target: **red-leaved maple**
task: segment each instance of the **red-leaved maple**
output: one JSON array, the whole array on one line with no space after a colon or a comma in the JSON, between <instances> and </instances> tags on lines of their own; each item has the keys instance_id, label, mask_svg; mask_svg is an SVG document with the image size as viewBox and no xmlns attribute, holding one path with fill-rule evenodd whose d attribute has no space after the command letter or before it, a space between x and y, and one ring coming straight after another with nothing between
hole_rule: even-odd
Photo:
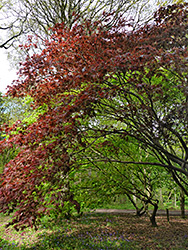
<instances>
[{"instance_id":1,"label":"red-leaved maple","mask_svg":"<svg viewBox=\"0 0 188 250\"><path fill-rule=\"evenodd\" d=\"M124 137L131 136L144 145L157 160L151 164L166 167L172 174L177 183L181 186L181 177L179 173L188 176L187 163L188 150L186 144L187 122L187 74L188 68L187 35L188 21L187 4L182 4L161 8L155 15L153 22L135 31L129 30L126 21L121 20L108 31L103 28L103 22L87 22L76 25L70 29L63 24L57 24L53 29L53 34L50 40L46 41L42 53L28 56L25 62L20 65L19 78L8 90L8 94L14 97L23 97L28 95L33 98L33 109L35 110L46 105L45 111L38 117L36 122L29 124L18 121L11 128L7 126L2 128L8 136L0 145L1 152L8 147L18 146L19 151L18 155L6 165L1 177L0 196L0 202L1 212L16 210L12 223L17 228L35 225L42 215L49 213L52 208L61 212L67 202L74 205L79 212L80 207L74 196L69 185L69 173L79 165L77 161L77 154L89 147L92 143L88 136L92 128L92 122L87 126L82 122L100 114L104 118L113 120L121 123L121 127L113 126L93 130L96 134L94 141L99 137L107 136L113 133ZM22 48L28 50L33 46L38 47L32 40ZM175 145L176 139L179 144ZM181 157L177 147L181 152Z\"/></svg>"}]
</instances>

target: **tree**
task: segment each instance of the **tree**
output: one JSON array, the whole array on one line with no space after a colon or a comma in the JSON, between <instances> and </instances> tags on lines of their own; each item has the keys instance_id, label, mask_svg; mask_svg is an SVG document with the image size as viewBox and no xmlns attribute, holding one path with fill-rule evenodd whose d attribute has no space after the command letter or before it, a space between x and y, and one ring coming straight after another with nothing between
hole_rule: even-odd
<instances>
[{"instance_id":1,"label":"tree","mask_svg":"<svg viewBox=\"0 0 188 250\"><path fill-rule=\"evenodd\" d=\"M4 111L5 111L4 107L3 106L3 100L2 93L0 93L0 125L4 124L6 121L6 116ZM2 154L0 157L1 162L0 160L0 172L1 174L3 170L4 162L2 160L3 156L2 158ZM0 133L0 140L3 140L4 136L3 138L3 133Z\"/></svg>"},{"instance_id":2,"label":"tree","mask_svg":"<svg viewBox=\"0 0 188 250\"><path fill-rule=\"evenodd\" d=\"M51 35L49 28L58 23L64 22L66 26L71 27L75 21L78 22L78 15L79 17L79 22L83 22L85 19L96 20L101 16L104 11L108 13L113 11L116 13L107 25L107 28L116 23L119 14L130 17L132 20L132 26L135 28L144 23L148 22L152 17L154 13L160 5L177 2L172 0L155 2L151 0L124 0L120 1L114 0L99 1L87 0L69 0L65 1L49 0L44 1L40 0L36 2L32 0L7 0L3 1L0 9L2 17L0 27L2 34L0 48L10 49L8 51L9 60L11 58L14 65L19 61L23 61L24 56L19 49L19 44L25 43L28 35L37 35L40 39L44 40Z\"/></svg>"},{"instance_id":3,"label":"tree","mask_svg":"<svg viewBox=\"0 0 188 250\"><path fill-rule=\"evenodd\" d=\"M96 126L88 127L93 133L95 138L112 134L126 138L130 136L143 145L144 149L156 157L156 162L150 162L151 165L160 165L166 168L172 175L177 184L181 186L185 191L187 185L186 181L182 178L181 174L187 175L187 155L186 138L187 116L186 80L187 64L187 37L186 33L187 17L187 4L181 6L180 11L176 5L166 8L162 8L156 17L156 25L147 26L143 29L138 30L133 36L129 36L128 46L118 49L124 54L117 56L113 62L118 72L115 75L109 74L104 81L104 89L102 90L107 96L99 101L93 110L94 114L107 122L111 125L105 125L100 129ZM127 164L142 164L143 162L128 161ZM116 124L120 124L118 128L110 124ZM175 22L180 27L175 27ZM166 40L162 38L164 34ZM149 162L144 162L144 164L149 164ZM111 96L108 94L111 90Z\"/></svg>"},{"instance_id":4,"label":"tree","mask_svg":"<svg viewBox=\"0 0 188 250\"><path fill-rule=\"evenodd\" d=\"M19 44L25 44L28 35L37 35L39 40L43 41L49 38L52 30L48 28L55 26L55 24L64 22L66 26L70 28L76 22L82 22L86 19L96 20L101 16L103 12L114 12L116 13L109 22L106 27L110 28L111 25L117 21L119 14L124 15L124 14L133 13L132 15L138 15L137 22L141 21L141 12L143 12L143 8L150 0L139 1L141 0L124 0L120 1L114 0L109 0L103 1L99 0L95 1L91 0L69 0L65 1L49 0L44 1L40 0L39 1L29 0L7 0L2 3L1 16L2 16L0 26L2 30L2 35L0 48L10 48L8 51L8 56L16 67L19 61L23 61L26 55L21 52L19 48ZM137 13L134 13L135 8Z\"/></svg>"},{"instance_id":5,"label":"tree","mask_svg":"<svg viewBox=\"0 0 188 250\"><path fill-rule=\"evenodd\" d=\"M0 4L0 11L1 15L0 26L1 33L0 42L0 48L2 48L6 49L10 48L13 44L24 32L24 28L28 13L26 12L23 13L21 9L19 9L19 5L15 6L16 0L15 2L11 2L8 0L6 1L1 1ZM15 14L17 15L13 15L13 7L14 9L14 14L17 13Z\"/></svg>"},{"instance_id":6,"label":"tree","mask_svg":"<svg viewBox=\"0 0 188 250\"><path fill-rule=\"evenodd\" d=\"M1 120L0 124L3 125L5 122L9 126L13 125L16 121L21 120L24 122L25 119L29 120L29 119L32 115L32 119L34 119L34 113L31 112L30 105L29 106L30 101L28 100L31 98L26 97L25 99L17 98L13 98L2 96L1 99ZM0 173L2 173L5 165L18 154L18 149L15 148L15 144L12 148L7 148L4 152L4 153L0 155ZM5 133L2 132L1 140L5 139Z\"/></svg>"},{"instance_id":7,"label":"tree","mask_svg":"<svg viewBox=\"0 0 188 250\"><path fill-rule=\"evenodd\" d=\"M74 172L74 178L71 177L71 188L75 187L73 192L80 202L86 203L86 207L96 208L105 202L108 202L118 195L122 195L127 196L130 201L136 209L136 213L139 217L146 213L149 217L153 226L157 226L155 218L157 212L159 200L158 199L158 189L163 187L165 184L167 179L170 179L170 175L160 167L147 166L141 165L136 167L134 164L124 165L124 162L133 160L135 161L144 160L144 159L148 161L151 156L146 153L139 144L136 144L131 138L123 139L113 135L105 138L99 143L93 145L87 149L80 155L79 170ZM151 215L148 209L148 206L153 207ZM133 197L136 197L139 203L136 203Z\"/></svg>"},{"instance_id":8,"label":"tree","mask_svg":"<svg viewBox=\"0 0 188 250\"><path fill-rule=\"evenodd\" d=\"M7 50L7 54L12 66L18 68L19 61L25 60L25 54L19 48L19 44L25 44L28 35L37 35L39 40L43 40L48 39L51 34L51 30L49 28L54 26L57 23L64 22L66 26L71 27L74 22L82 22L86 19L97 20L102 14L104 10L106 13L114 11L116 13L113 18L106 24L106 28L110 28L112 24L115 24L119 15L129 16L132 21L132 27L135 29L142 24L147 22L152 18L153 14L157 9L159 5L167 5L168 3L177 2L172 0L155 2L152 0L124 0L120 1L114 0L99 1L87 0L69 0L65 1L49 0L44 1L22 0L5 0L1 1L0 10L1 17L0 24L1 35L0 40L0 48L4 48ZM39 52L34 50L35 54Z\"/></svg>"},{"instance_id":9,"label":"tree","mask_svg":"<svg viewBox=\"0 0 188 250\"><path fill-rule=\"evenodd\" d=\"M5 112L5 109L3 105L4 100L3 102L2 92L1 94L0 92L0 123L1 125L6 122L6 116L4 110ZM0 139L2 139L2 136L0 136Z\"/></svg>"},{"instance_id":10,"label":"tree","mask_svg":"<svg viewBox=\"0 0 188 250\"><path fill-rule=\"evenodd\" d=\"M27 117L31 116L32 114L32 110L30 106L31 101L32 102L31 98L28 97L24 98L13 98L5 96L4 96L2 100L3 100L3 106L6 116L6 120L5 118L4 122L9 124L10 126L19 120L23 120Z\"/></svg>"},{"instance_id":11,"label":"tree","mask_svg":"<svg viewBox=\"0 0 188 250\"><path fill-rule=\"evenodd\" d=\"M45 42L45 47L42 53L29 56L20 69L20 78L9 89L8 94L17 97L30 95L33 99L33 110L42 108L43 111L33 123L19 121L11 127L1 128L7 133L7 139L0 143L1 152L7 148L16 145L20 148L18 155L8 163L1 177L0 198L0 205L2 213L16 208L12 223L16 228L35 225L42 215L49 213L52 206L63 212L63 207L72 204L79 213L80 207L69 187L69 174L79 168L79 155L94 143L100 142L100 138L115 135L125 140L129 137L134 138L137 144L141 144L146 153L152 156L150 161L125 161L123 164L160 166L170 172L177 183L188 195L186 178L181 178L180 173L187 177L187 148L186 144L187 126L187 93L186 89L187 55L187 4L180 4L162 8L155 15L155 22L145 26L135 31L130 31L126 20L119 19L118 23L109 30L105 29L105 18L96 22L88 21L83 24L74 24L71 29L62 24L58 24L54 27L51 39ZM32 42L22 47L28 51L32 46L37 47ZM95 125L100 120L105 120L107 124Z\"/></svg>"},{"instance_id":12,"label":"tree","mask_svg":"<svg viewBox=\"0 0 188 250\"><path fill-rule=\"evenodd\" d=\"M116 22L118 14L128 14L134 17L134 25L147 21L151 18L151 14L159 7L149 0L123 1L118 1L114 0L108 1L79 0L73 1L61 1L51 0L45 1L19 0L3 0L0 4L0 11L1 15L0 28L2 35L0 39L0 48L8 49L11 47L16 48L17 52L19 52L18 45L24 43L25 43L26 35L37 34L40 38L44 39L50 35L49 31L49 27L53 27L57 23L65 22L70 28L76 19L75 16L79 15L81 20L88 18L96 21L103 11L110 12L115 11L116 14L112 23ZM165 2L165 4L175 2L184 2L182 1L172 1L170 0ZM163 5L164 1L159 1L157 5ZM8 56L13 56L12 49ZM146 11L147 8L150 11Z\"/></svg>"}]
</instances>

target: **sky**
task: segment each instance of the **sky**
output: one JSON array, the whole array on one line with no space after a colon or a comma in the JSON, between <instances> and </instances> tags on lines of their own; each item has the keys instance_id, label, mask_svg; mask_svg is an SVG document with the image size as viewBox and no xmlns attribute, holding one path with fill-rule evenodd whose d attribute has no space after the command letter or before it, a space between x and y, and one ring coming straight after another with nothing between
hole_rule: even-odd
<instances>
[{"instance_id":1,"label":"sky","mask_svg":"<svg viewBox=\"0 0 188 250\"><path fill-rule=\"evenodd\" d=\"M0 51L0 92L5 93L6 93L6 87L11 84L13 80L17 79L17 75L16 74L17 70L15 69L11 69L11 67L8 61L7 56L5 53L5 50L1 48Z\"/></svg>"}]
</instances>

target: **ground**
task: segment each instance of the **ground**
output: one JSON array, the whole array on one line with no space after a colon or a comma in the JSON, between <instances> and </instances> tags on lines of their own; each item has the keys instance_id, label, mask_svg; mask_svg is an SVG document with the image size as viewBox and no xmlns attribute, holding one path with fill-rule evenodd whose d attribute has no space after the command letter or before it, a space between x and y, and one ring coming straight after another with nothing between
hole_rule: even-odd
<instances>
[{"instance_id":1,"label":"ground","mask_svg":"<svg viewBox=\"0 0 188 250\"><path fill-rule=\"evenodd\" d=\"M157 221L158 227L152 227L148 217L137 217L132 213L118 213L97 213L85 214L82 218L78 218L70 221L66 220L60 220L56 222L52 220L44 220L38 232L35 232L30 230L23 232L15 233L12 228L6 229L2 228L6 221L6 217L1 221L0 236L0 249L36 249L73 250L85 250L89 249L98 250L131 250L156 250L160 249L167 250L184 250L188 249L188 218L182 219L178 216L170 216L170 222L167 221L166 215L157 215ZM14 247L11 246L15 243Z\"/></svg>"},{"instance_id":2,"label":"ground","mask_svg":"<svg viewBox=\"0 0 188 250\"><path fill-rule=\"evenodd\" d=\"M124 216L122 215L118 217L119 224L123 225L122 229L122 234L126 236L130 240L138 242L138 246L134 249L151 249L155 250L159 249L170 250L183 250L188 249L188 219L181 219L180 217L174 216L170 218L170 222L167 222L166 216L158 216L157 219L158 228L151 227L148 217L138 218L132 215L128 215Z\"/></svg>"}]
</instances>

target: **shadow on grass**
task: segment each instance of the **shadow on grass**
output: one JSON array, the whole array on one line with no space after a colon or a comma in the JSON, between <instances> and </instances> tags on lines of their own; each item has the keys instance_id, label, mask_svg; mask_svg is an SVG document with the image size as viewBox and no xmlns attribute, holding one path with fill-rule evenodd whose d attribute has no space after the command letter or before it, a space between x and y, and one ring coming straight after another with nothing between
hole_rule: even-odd
<instances>
[{"instance_id":1,"label":"shadow on grass","mask_svg":"<svg viewBox=\"0 0 188 250\"><path fill-rule=\"evenodd\" d=\"M124 250L135 249L129 241L122 236L116 235L117 234L112 234L108 232L100 234L93 234L95 233L88 231L82 230L78 233L66 234L62 234L61 232L57 232L51 235L46 235L41 238L40 243L33 248L29 248L32 249L55 249L70 250L74 249L81 250L87 249L100 250L104 249L113 250Z\"/></svg>"},{"instance_id":2,"label":"shadow on grass","mask_svg":"<svg viewBox=\"0 0 188 250\"><path fill-rule=\"evenodd\" d=\"M45 219L42 223L41 228L45 229L42 233L37 236L37 242L29 245L18 245L9 242L5 240L0 239L0 250L10 249L11 250L19 249L22 250L49 250L54 249L61 250L85 250L89 249L98 250L128 250L135 249L135 245L133 248L133 243L131 242L122 235L113 229L113 221L110 220L111 217L106 217L102 214L88 215L86 214L81 218L74 220L69 221L67 220L59 220L59 222L51 220Z\"/></svg>"},{"instance_id":3,"label":"shadow on grass","mask_svg":"<svg viewBox=\"0 0 188 250\"><path fill-rule=\"evenodd\" d=\"M60 229L55 232L56 233L46 235L46 234L41 235L40 249L63 249L67 250L78 249L82 250L87 249L100 250L104 249L113 250L123 250L136 249L132 247L132 242L130 242L117 232L113 231L112 228L113 224L109 218L107 220L105 215L101 214L97 214L93 215L89 214L85 214L82 218L72 221L64 220L59 222L59 225L56 221L56 227ZM52 220L50 223L45 223L47 229L49 227L54 228Z\"/></svg>"},{"instance_id":4,"label":"shadow on grass","mask_svg":"<svg viewBox=\"0 0 188 250\"><path fill-rule=\"evenodd\" d=\"M18 247L15 243L11 243L8 241L1 238L0 239L0 250L4 250L5 249L9 250L9 249L13 250L14 249L18 249Z\"/></svg>"}]
</instances>

